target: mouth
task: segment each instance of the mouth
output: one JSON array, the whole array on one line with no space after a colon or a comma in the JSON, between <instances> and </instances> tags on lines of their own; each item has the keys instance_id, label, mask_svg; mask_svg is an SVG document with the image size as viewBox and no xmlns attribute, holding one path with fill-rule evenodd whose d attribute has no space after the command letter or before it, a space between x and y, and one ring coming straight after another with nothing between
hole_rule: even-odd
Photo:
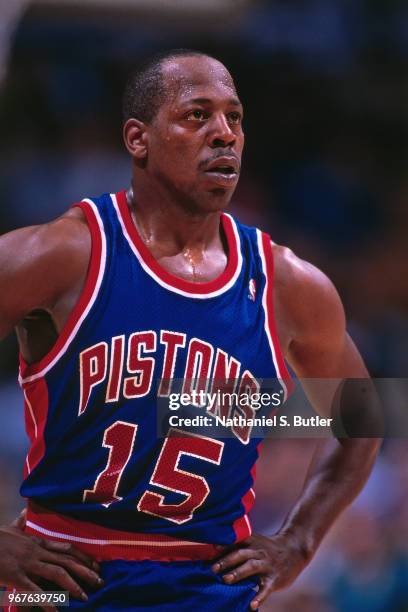
<instances>
[{"instance_id":1,"label":"mouth","mask_svg":"<svg viewBox=\"0 0 408 612\"><path fill-rule=\"evenodd\" d=\"M232 166L215 166L215 167L211 169L206 171L206 173L214 173L221 174L225 176L230 176L234 174L237 174L235 170Z\"/></svg>"},{"instance_id":2,"label":"mouth","mask_svg":"<svg viewBox=\"0 0 408 612\"><path fill-rule=\"evenodd\" d=\"M207 166L204 172L210 178L220 184L229 185L237 181L239 174L239 163L237 159L223 157L212 161Z\"/></svg>"}]
</instances>

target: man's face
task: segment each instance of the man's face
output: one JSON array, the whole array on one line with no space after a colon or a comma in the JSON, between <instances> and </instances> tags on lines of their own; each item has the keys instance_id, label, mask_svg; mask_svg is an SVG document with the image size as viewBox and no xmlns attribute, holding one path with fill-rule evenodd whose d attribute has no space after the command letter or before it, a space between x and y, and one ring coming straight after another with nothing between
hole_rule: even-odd
<instances>
[{"instance_id":1,"label":"man's face","mask_svg":"<svg viewBox=\"0 0 408 612\"><path fill-rule=\"evenodd\" d=\"M244 139L242 128L242 106L238 98L232 78L224 66L216 60L199 56L177 58L164 62L162 69L167 93L167 97L151 124L147 128L147 161L145 170L181 203L193 212L210 212L224 208L230 200L238 182Z\"/></svg>"}]
</instances>

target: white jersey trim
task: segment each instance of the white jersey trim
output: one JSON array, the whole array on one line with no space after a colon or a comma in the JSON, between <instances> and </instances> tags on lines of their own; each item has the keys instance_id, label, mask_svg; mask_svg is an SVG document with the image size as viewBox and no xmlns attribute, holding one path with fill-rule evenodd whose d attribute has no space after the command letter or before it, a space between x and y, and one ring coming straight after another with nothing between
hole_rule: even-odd
<instances>
[{"instance_id":1,"label":"white jersey trim","mask_svg":"<svg viewBox=\"0 0 408 612\"><path fill-rule=\"evenodd\" d=\"M28 520L25 525L38 532L49 536L87 544L99 545L116 545L160 547L167 547L172 546L176 547L181 545L186 546L208 546L208 544L188 541L160 542L149 540L144 541L140 540L125 540L121 539L117 540L105 540L93 538L86 538L49 530L42 527Z\"/></svg>"}]
</instances>

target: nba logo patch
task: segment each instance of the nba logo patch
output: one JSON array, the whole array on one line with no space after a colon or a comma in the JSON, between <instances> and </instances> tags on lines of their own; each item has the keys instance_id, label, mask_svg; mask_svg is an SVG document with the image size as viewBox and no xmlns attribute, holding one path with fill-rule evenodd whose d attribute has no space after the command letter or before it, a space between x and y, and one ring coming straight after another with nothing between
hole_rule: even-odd
<instances>
[{"instance_id":1,"label":"nba logo patch","mask_svg":"<svg viewBox=\"0 0 408 612\"><path fill-rule=\"evenodd\" d=\"M253 301L255 301L256 293L256 283L254 279L250 279L249 284L249 289L248 298L252 300Z\"/></svg>"}]
</instances>

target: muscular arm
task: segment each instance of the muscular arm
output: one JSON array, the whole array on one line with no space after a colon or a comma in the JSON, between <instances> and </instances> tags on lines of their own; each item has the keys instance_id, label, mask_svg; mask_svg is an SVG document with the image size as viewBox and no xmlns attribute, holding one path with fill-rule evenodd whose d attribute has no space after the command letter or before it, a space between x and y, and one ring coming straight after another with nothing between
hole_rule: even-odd
<instances>
[{"instance_id":1,"label":"muscular arm","mask_svg":"<svg viewBox=\"0 0 408 612\"><path fill-rule=\"evenodd\" d=\"M91 243L89 232L80 210L74 209L62 217L48 224L20 229L0 237L0 339L17 327L22 354L36 353L36 347L30 347L22 323L33 311L41 311L49 314L57 333L61 330L79 295L85 279L89 259Z\"/></svg>"},{"instance_id":2,"label":"muscular arm","mask_svg":"<svg viewBox=\"0 0 408 612\"><path fill-rule=\"evenodd\" d=\"M258 573L261 581L260 591L250 605L254 610L272 592L290 585L312 558L322 539L342 510L353 501L365 483L371 471L379 446L377 439L330 439L319 442L307 474L303 489L295 505L287 516L279 533L271 537L253 535L214 565L215 572L227 570L224 580L229 584ZM275 303L279 338L287 360L300 379L312 404L319 413L330 416L330 410L337 383L329 379L366 378L368 373L361 357L346 331L344 310L337 292L327 277L311 265L298 259L287 249L274 247L276 275L275 284ZM327 379L325 389L309 380L314 378Z\"/></svg>"},{"instance_id":3,"label":"muscular arm","mask_svg":"<svg viewBox=\"0 0 408 612\"><path fill-rule=\"evenodd\" d=\"M332 404L332 397L340 379L365 378L369 376L360 354L347 333L343 307L337 292L327 277L314 267L298 259L292 253L283 251L279 254L282 274L293 274L297 297L289 290L280 292L283 300L278 308L287 307L293 331L286 345L286 358L300 379L317 412L328 414ZM303 490L297 502L285 520L281 533L293 537L301 545L306 562L311 559L322 539L342 510L350 504L361 490L371 471L380 443L378 439L328 439L319 442L307 474ZM322 385L313 385L311 378L334 379L332 383L328 381L327 390L321 390Z\"/></svg>"},{"instance_id":4,"label":"muscular arm","mask_svg":"<svg viewBox=\"0 0 408 612\"><path fill-rule=\"evenodd\" d=\"M26 228L12 232L0 238L0 338L4 337L15 327L19 327L19 337L20 347L24 355L29 357L38 353L38 347L34 346L25 332L24 320L34 311L41 311L49 315L57 333L61 330L79 295L85 278L89 259L91 243L88 229L79 210L72 210L63 217L51 223L42 226ZM58 587L69 591L73 597L87 598L77 579L82 580L94 586L101 586L97 572L98 566L68 543L53 542L27 535L23 531L23 523L11 526L0 526L0 584L27 590L41 592L39 585L42 579L50 580Z\"/></svg>"}]
</instances>

